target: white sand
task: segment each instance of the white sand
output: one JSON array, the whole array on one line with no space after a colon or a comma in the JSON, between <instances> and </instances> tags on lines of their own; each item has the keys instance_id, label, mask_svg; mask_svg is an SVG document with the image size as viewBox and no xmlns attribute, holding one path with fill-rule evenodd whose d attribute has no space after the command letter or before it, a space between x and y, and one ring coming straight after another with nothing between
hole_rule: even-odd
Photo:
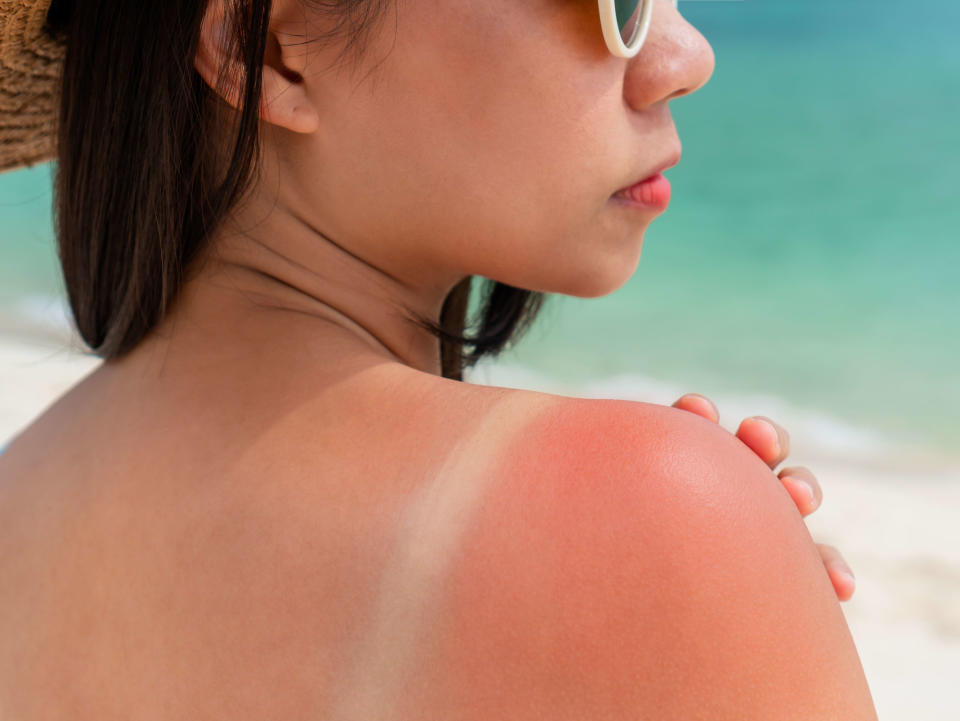
<instances>
[{"instance_id":1,"label":"white sand","mask_svg":"<svg viewBox=\"0 0 960 721\"><path fill-rule=\"evenodd\" d=\"M769 415L790 430L794 452L786 464L810 466L824 488L824 505L807 520L815 540L839 546L857 576L857 590L852 600L843 604L882 721L955 721L960 715L960 467L944 465L941 459L899 456L893 459L859 450L855 463L843 462L841 454L820 443L818 452L799 457L808 420L787 410L772 412L767 404L751 410L738 407L744 401L713 397L722 413L722 425L730 430L746 415ZM69 351L69 341L53 333L30 337L0 334L0 445L8 439L97 364L99 359ZM505 368L499 375L491 370L470 380L524 388L516 373ZM647 393L644 400L668 404L689 390L658 387ZM568 392L539 383L536 387L548 392Z\"/></svg>"},{"instance_id":2,"label":"white sand","mask_svg":"<svg viewBox=\"0 0 960 721\"><path fill-rule=\"evenodd\" d=\"M101 362L99 358L81 355L68 337L61 333L51 332L36 332L32 336L0 334L0 447L63 393Z\"/></svg>"}]
</instances>

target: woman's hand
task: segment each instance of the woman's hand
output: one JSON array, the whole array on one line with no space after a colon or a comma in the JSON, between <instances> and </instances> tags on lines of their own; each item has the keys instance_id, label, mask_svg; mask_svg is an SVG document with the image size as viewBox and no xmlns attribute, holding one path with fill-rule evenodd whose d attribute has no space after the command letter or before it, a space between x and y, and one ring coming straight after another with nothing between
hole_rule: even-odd
<instances>
[{"instance_id":1,"label":"woman's hand","mask_svg":"<svg viewBox=\"0 0 960 721\"><path fill-rule=\"evenodd\" d=\"M755 416L743 420L735 434L772 469L785 459L789 453L789 437L786 430L765 416ZM822 499L822 492L814 475L806 467L794 466L781 469L777 475L796 505L802 516L807 516L819 506ZM852 597L855 587L854 575L837 549L826 544L816 544L839 600L845 601ZM719 424L719 412L713 402L699 394L690 393L683 396L674 403L673 407L692 412Z\"/></svg>"}]
</instances>

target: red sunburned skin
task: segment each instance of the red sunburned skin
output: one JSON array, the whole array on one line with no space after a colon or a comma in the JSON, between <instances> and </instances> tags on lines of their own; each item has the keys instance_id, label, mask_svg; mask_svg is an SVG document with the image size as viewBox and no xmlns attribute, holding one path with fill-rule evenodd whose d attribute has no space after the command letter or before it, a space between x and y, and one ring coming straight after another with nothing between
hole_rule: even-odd
<instances>
[{"instance_id":1,"label":"red sunburned skin","mask_svg":"<svg viewBox=\"0 0 960 721\"><path fill-rule=\"evenodd\" d=\"M613 197L625 201L629 204L663 211L668 207L671 196L671 186L666 177L659 173L641 182L617 192Z\"/></svg>"},{"instance_id":2,"label":"red sunburned skin","mask_svg":"<svg viewBox=\"0 0 960 721\"><path fill-rule=\"evenodd\" d=\"M818 633L818 624L839 614L830 584L798 513L780 485L760 476L723 492L705 460L729 452L731 476L746 479L758 463L731 434L702 420L679 424L675 416L688 411L627 401L573 400L549 403L508 430L491 451L461 452L463 466L423 496L422 517L405 525L411 541L395 542L394 548L407 550L411 564L399 573L397 590L383 586L383 637L373 637L369 658L357 654L361 677L356 699L375 710L362 718L456 718L462 721L520 718L530 708L541 718L628 718L622 709L642 709L647 718L694 718L706 699L721 694L721 708L736 708L742 678L756 679L768 690L781 675L765 660L775 658L769 639L774 631L792 647L831 652L829 634ZM817 607L790 609L799 619L786 622L772 609L810 591L812 579L820 585L811 596ZM662 651L667 649L668 682L693 686L695 694L664 688ZM741 499L748 509L716 504L714 490ZM778 538L778 552L762 552L784 523L795 529ZM451 494L468 502L451 506L444 498ZM787 693L800 697L806 677ZM705 448L703 455L673 449ZM705 659L710 659L710 673L703 679Z\"/></svg>"}]
</instances>

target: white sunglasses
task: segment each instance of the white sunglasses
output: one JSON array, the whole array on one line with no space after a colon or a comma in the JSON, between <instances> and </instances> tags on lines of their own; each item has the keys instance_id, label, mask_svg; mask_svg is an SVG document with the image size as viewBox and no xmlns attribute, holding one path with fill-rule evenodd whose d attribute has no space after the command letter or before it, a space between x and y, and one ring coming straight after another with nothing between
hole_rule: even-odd
<instances>
[{"instance_id":1,"label":"white sunglasses","mask_svg":"<svg viewBox=\"0 0 960 721\"><path fill-rule=\"evenodd\" d=\"M651 22L654 0L599 0L599 9L603 34L609 49L615 57L633 58L639 51L646 37ZM674 7L677 7L678 0L672 0Z\"/></svg>"}]
</instances>

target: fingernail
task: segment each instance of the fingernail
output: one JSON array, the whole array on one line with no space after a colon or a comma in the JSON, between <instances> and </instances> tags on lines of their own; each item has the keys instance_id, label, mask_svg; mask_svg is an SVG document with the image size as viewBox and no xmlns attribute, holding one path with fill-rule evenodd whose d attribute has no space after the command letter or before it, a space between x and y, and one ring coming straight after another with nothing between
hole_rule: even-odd
<instances>
[{"instance_id":1,"label":"fingernail","mask_svg":"<svg viewBox=\"0 0 960 721\"><path fill-rule=\"evenodd\" d=\"M799 487L801 491L807 498L808 507L815 508L817 505L817 500L812 487L809 483L801 479L787 476L787 479L793 484Z\"/></svg>"},{"instance_id":2,"label":"fingernail","mask_svg":"<svg viewBox=\"0 0 960 721\"><path fill-rule=\"evenodd\" d=\"M852 588L856 588L856 581L854 576L852 572L848 571L841 571L841 575L846 576L847 579Z\"/></svg>"},{"instance_id":3,"label":"fingernail","mask_svg":"<svg viewBox=\"0 0 960 721\"><path fill-rule=\"evenodd\" d=\"M689 395L699 398L704 401L712 408L716 411L716 406L710 399L703 395L698 393L693 393Z\"/></svg>"},{"instance_id":4,"label":"fingernail","mask_svg":"<svg viewBox=\"0 0 960 721\"><path fill-rule=\"evenodd\" d=\"M760 423L768 429L769 429L769 433L772 437L775 451L775 455L779 455L780 451L779 436L774 426L764 419L758 417L754 417L754 420Z\"/></svg>"},{"instance_id":5,"label":"fingernail","mask_svg":"<svg viewBox=\"0 0 960 721\"><path fill-rule=\"evenodd\" d=\"M849 578L851 582L855 582L855 577L851 569L846 564L842 563L835 563L830 566L836 571L836 572Z\"/></svg>"}]
</instances>

